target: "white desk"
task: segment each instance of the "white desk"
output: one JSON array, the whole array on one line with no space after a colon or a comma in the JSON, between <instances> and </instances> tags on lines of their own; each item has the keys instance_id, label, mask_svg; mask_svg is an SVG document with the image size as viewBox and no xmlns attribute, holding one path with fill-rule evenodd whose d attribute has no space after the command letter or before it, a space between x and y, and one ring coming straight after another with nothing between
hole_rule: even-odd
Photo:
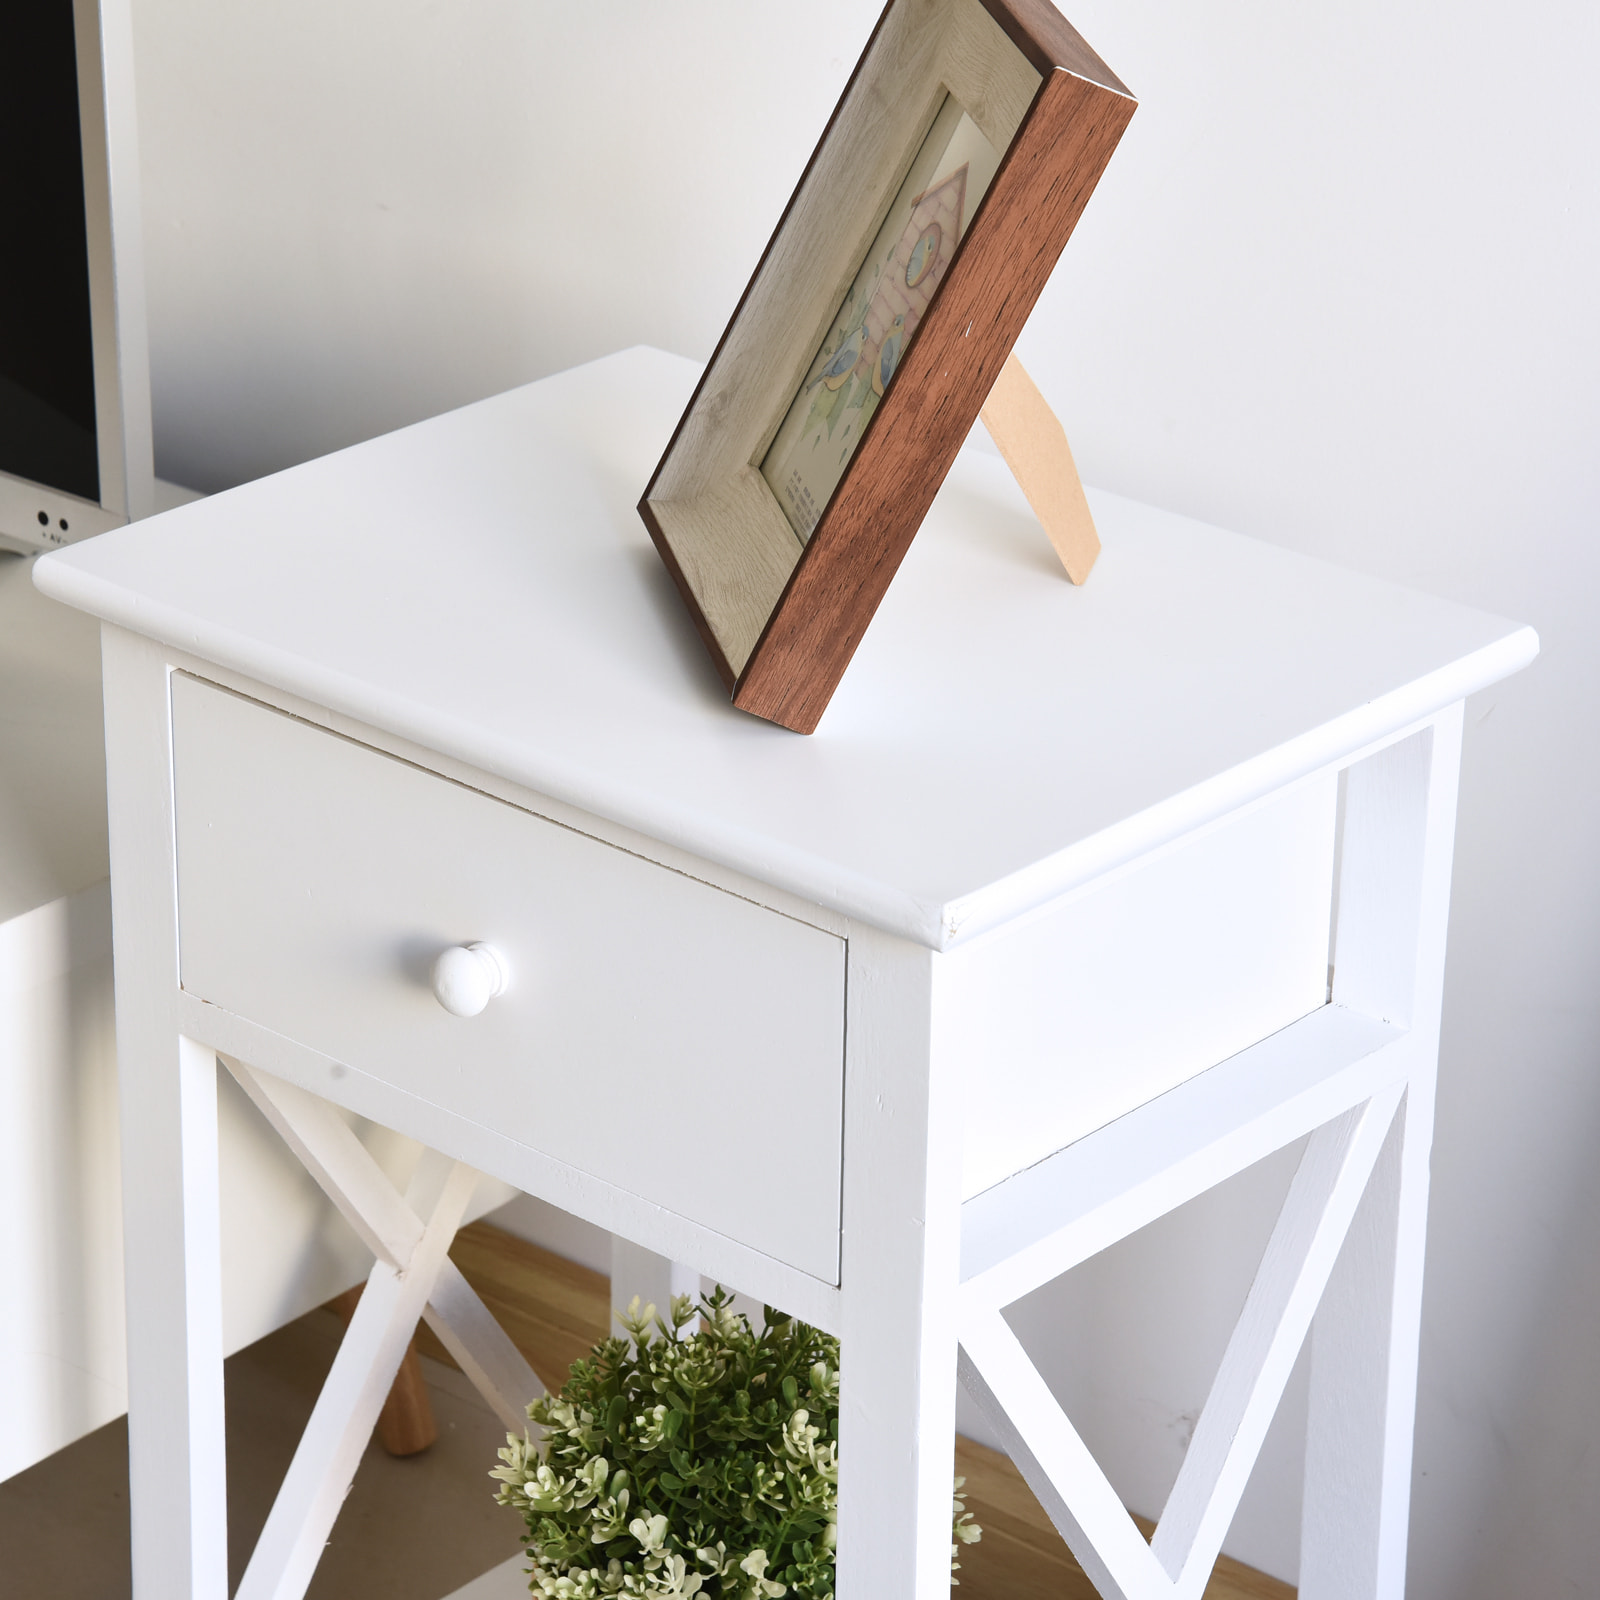
<instances>
[{"instance_id":1,"label":"white desk","mask_svg":"<svg viewBox=\"0 0 1600 1600\"><path fill-rule=\"evenodd\" d=\"M441 1160L403 1203L340 1142L322 1096L842 1335L840 1600L944 1593L956 1365L1105 1594L1198 1596L1294 1357L1316 1312L1302 1595L1311 1600L1401 1593L1427 1171L1462 698L1532 658L1530 630L1103 495L1094 499L1106 552L1085 589L1068 586L998 460L963 456L815 737L801 738L731 711L632 507L695 376L688 362L634 350L46 558L36 581L103 620L120 1045L124 1078L136 1587L141 1600L224 1594L213 1052L220 1052L369 1238L379 1263L242 1594L299 1594L422 1301L508 1415L534 1381L440 1262L471 1177ZM1009 1332L999 1308L1152 1218L1306 1133L1308 1149L1153 1546L1142 1540ZM502 951L513 982L475 1018L448 1016L427 986L435 953L477 939Z\"/></svg>"}]
</instances>

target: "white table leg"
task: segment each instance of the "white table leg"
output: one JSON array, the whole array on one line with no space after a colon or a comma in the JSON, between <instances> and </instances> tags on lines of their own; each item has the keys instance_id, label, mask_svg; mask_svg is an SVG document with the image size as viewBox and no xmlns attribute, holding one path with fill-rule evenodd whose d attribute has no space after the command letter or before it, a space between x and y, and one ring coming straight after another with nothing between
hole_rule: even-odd
<instances>
[{"instance_id":1,"label":"white table leg","mask_svg":"<svg viewBox=\"0 0 1600 1600\"><path fill-rule=\"evenodd\" d=\"M1353 768L1348 777L1333 998L1411 1029L1417 1052L1406 1095L1314 1321L1300 1584L1300 1600L1399 1600L1404 1592L1430 1150L1461 726L1459 704L1421 733Z\"/></svg>"},{"instance_id":2,"label":"white table leg","mask_svg":"<svg viewBox=\"0 0 1600 1600\"><path fill-rule=\"evenodd\" d=\"M220 1600L227 1594L226 1500L215 1055L190 1041L174 1038L163 1059L129 1060L126 1032L119 1027L129 1381L129 1456L136 1597Z\"/></svg>"},{"instance_id":3,"label":"white table leg","mask_svg":"<svg viewBox=\"0 0 1600 1600\"><path fill-rule=\"evenodd\" d=\"M841 1400L837 1592L840 1600L942 1600L948 1596L956 1370L956 1295L959 1267L959 1126L950 1066L934 1048L929 1019L937 958L858 927L850 938L841 1293Z\"/></svg>"},{"instance_id":4,"label":"white table leg","mask_svg":"<svg viewBox=\"0 0 1600 1600\"><path fill-rule=\"evenodd\" d=\"M130 1502L135 1600L225 1600L227 1592L225 1463L215 1055L177 1033L173 1001L179 983L172 840L167 669L156 649L107 628L103 648L111 854L115 874L114 929L128 1331Z\"/></svg>"},{"instance_id":5,"label":"white table leg","mask_svg":"<svg viewBox=\"0 0 1600 1600\"><path fill-rule=\"evenodd\" d=\"M1398 1600L1404 1592L1415 1386L1417 1312L1420 1306L1420 1245L1426 1210L1426 1174L1406 1173L1413 1126L1408 1104L1401 1109L1350 1232L1314 1323L1300 1594L1307 1600Z\"/></svg>"}]
</instances>

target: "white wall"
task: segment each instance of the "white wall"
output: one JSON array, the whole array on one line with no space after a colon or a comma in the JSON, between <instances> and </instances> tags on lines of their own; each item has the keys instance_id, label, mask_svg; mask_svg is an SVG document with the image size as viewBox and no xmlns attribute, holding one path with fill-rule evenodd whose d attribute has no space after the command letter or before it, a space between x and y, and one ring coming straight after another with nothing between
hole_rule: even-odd
<instances>
[{"instance_id":1,"label":"white wall","mask_svg":"<svg viewBox=\"0 0 1600 1600\"><path fill-rule=\"evenodd\" d=\"M1021 345L1026 362L1062 414L1090 481L1533 622L1545 641L1540 662L1469 710L1419 1415L1412 1593L1423 1600L1591 1593L1600 1563L1599 1341L1600 1027L1592 973L1600 968L1596 724L1600 381L1598 10L1581 0L1534 0L1514 10L1473 0L1359 0L1339 6L1245 4L1238 0L1074 0L1071 16L1144 103ZM640 339L707 354L874 19L874 0L278 0L136 0L159 470L215 489ZM1025 1316L1036 1334L1117 1367L1079 1406L1086 1428L1141 1441L1116 1469L1129 1496L1160 1492L1204 1376L1168 1335L1173 1279L1196 1286L1188 1332L1213 1343L1251 1268L1271 1171L1152 1231ZM1280 1571L1293 1555L1292 1407L1234 1548Z\"/></svg>"}]
</instances>

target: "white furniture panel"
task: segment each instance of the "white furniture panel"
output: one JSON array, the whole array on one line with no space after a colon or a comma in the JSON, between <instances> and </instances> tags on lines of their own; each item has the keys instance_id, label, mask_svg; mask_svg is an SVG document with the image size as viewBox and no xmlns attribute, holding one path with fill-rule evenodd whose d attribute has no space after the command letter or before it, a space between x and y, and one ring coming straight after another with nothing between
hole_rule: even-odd
<instances>
[{"instance_id":1,"label":"white furniture panel","mask_svg":"<svg viewBox=\"0 0 1600 1600\"><path fill-rule=\"evenodd\" d=\"M1330 771L1034 916L949 953L941 961L942 1012L971 1097L965 1128L962 1197L970 1197L1302 1017L1326 1001L1338 776Z\"/></svg>"},{"instance_id":2,"label":"white furniture panel","mask_svg":"<svg viewBox=\"0 0 1600 1600\"><path fill-rule=\"evenodd\" d=\"M843 1087L844 943L837 936L181 673L172 678L181 975L187 992L600 1177L825 1280L837 1281ZM433 995L429 971L441 950L487 941L508 963L510 986L475 1017L451 1016ZM767 1143L775 1127L810 1159L773 1185Z\"/></svg>"},{"instance_id":3,"label":"white furniture panel","mask_svg":"<svg viewBox=\"0 0 1600 1600\"><path fill-rule=\"evenodd\" d=\"M7 1219L0 1240L0 1273L5 1284L0 1322L0 1481L121 1413L126 1405L116 1084L111 985L111 924L108 885L103 881L0 923L0 1213Z\"/></svg>"}]
</instances>

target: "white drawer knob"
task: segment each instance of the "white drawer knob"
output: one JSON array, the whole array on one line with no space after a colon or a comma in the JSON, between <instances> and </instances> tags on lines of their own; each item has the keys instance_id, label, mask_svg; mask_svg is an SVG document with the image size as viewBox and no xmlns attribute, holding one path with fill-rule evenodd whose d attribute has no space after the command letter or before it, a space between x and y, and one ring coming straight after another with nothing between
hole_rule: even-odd
<instances>
[{"instance_id":1,"label":"white drawer knob","mask_svg":"<svg viewBox=\"0 0 1600 1600\"><path fill-rule=\"evenodd\" d=\"M447 948L436 958L432 973L433 992L443 1008L455 1016L468 1017L481 1013L491 999L507 988L508 976L504 961L490 945L480 942Z\"/></svg>"}]
</instances>

